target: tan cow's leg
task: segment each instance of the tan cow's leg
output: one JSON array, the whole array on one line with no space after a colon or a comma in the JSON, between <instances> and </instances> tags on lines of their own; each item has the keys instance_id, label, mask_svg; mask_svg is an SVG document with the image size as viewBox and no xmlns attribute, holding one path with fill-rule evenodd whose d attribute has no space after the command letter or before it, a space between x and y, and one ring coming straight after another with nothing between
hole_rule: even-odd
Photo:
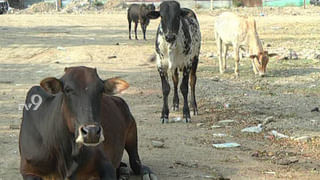
<instances>
[{"instance_id":1,"label":"tan cow's leg","mask_svg":"<svg viewBox=\"0 0 320 180\"><path fill-rule=\"evenodd\" d=\"M239 55L239 47L238 46L234 46L234 51L235 65L235 74L237 79L239 76L239 60L240 62Z\"/></svg>"},{"instance_id":2,"label":"tan cow's leg","mask_svg":"<svg viewBox=\"0 0 320 180\"><path fill-rule=\"evenodd\" d=\"M219 56L219 68L220 74L223 74L224 72L222 60L222 50L223 52L222 45L222 40L217 34L216 37L217 45Z\"/></svg>"},{"instance_id":3,"label":"tan cow's leg","mask_svg":"<svg viewBox=\"0 0 320 180\"><path fill-rule=\"evenodd\" d=\"M225 71L227 67L226 62L228 49L228 45L224 45L224 50L223 48L224 52L224 56L223 59L224 57L223 61L223 65L224 71Z\"/></svg>"},{"instance_id":4,"label":"tan cow's leg","mask_svg":"<svg viewBox=\"0 0 320 180\"><path fill-rule=\"evenodd\" d=\"M256 68L254 63L254 59L252 59L251 62L252 62L252 66L253 70L256 75L258 74L258 72Z\"/></svg>"}]
</instances>

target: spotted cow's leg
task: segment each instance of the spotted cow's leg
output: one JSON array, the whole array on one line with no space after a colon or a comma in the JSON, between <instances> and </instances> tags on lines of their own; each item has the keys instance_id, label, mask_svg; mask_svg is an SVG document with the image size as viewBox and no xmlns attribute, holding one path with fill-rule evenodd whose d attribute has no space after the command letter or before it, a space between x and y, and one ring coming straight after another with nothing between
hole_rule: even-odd
<instances>
[{"instance_id":1,"label":"spotted cow's leg","mask_svg":"<svg viewBox=\"0 0 320 180\"><path fill-rule=\"evenodd\" d=\"M173 105L172 110L174 111L178 111L179 107L179 103L178 90L179 77L178 73L178 69L175 69L173 74L172 77L173 82L174 86L174 92L173 101Z\"/></svg>"},{"instance_id":2,"label":"spotted cow's leg","mask_svg":"<svg viewBox=\"0 0 320 180\"><path fill-rule=\"evenodd\" d=\"M198 56L195 56L192 62L192 66L190 75L190 79L191 95L191 104L193 108L193 111L194 115L198 115L198 111L197 106L195 95L195 87L197 79L196 73L198 64L198 60L199 60Z\"/></svg>"},{"instance_id":3,"label":"spotted cow's leg","mask_svg":"<svg viewBox=\"0 0 320 180\"><path fill-rule=\"evenodd\" d=\"M168 82L168 76L167 72L162 69L163 68L158 68L158 71L160 75L161 79L162 86L163 98L163 105L162 112L160 120L163 123L168 123L169 121L168 119L169 115L168 100L168 96L170 92L170 86Z\"/></svg>"},{"instance_id":4,"label":"spotted cow's leg","mask_svg":"<svg viewBox=\"0 0 320 180\"><path fill-rule=\"evenodd\" d=\"M183 77L180 87L180 89L184 98L183 114L183 118L186 123L190 122L190 112L188 104L188 84L190 71L190 67L185 67L183 70Z\"/></svg>"}]
</instances>

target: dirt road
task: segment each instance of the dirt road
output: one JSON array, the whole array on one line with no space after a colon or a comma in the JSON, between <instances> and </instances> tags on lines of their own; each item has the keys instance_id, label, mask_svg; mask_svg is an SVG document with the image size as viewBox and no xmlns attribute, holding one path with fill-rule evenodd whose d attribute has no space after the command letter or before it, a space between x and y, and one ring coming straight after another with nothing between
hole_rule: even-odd
<instances>
[{"instance_id":1,"label":"dirt road","mask_svg":"<svg viewBox=\"0 0 320 180\"><path fill-rule=\"evenodd\" d=\"M192 118L192 123L186 124L181 122L165 124L160 124L160 117L162 98L160 79L155 65L146 61L154 50L154 39L158 21L152 21L147 31L147 41L128 40L127 24L125 11L108 13L76 15L61 14L39 15L0 15L0 107L0 180L21 180L19 172L18 129L14 129L20 124L22 113L18 104L23 104L27 90L33 85L37 84L44 78L50 76L61 77L64 67L83 65L97 68L100 77L107 78L119 75L130 83L130 88L121 95L128 103L137 121L139 137L139 150L143 163L151 167L161 180L198 179L213 179L220 177L235 179L319 179L320 167L320 112L310 112L314 108L320 106L319 95L320 60L304 58L307 53L319 50L320 42L320 15L309 16L302 13L282 16L278 14L256 17L258 30L265 46L269 44L268 52L284 52L289 49L295 50L301 58L297 60L281 60L271 59L268 66L268 75L264 78L254 77L249 59L242 59L240 63L240 79L234 79L232 56L228 61L228 69L225 75L218 74L218 61L216 57L216 48L213 36L213 25L215 14L205 11L197 13L203 38L196 91L200 115ZM260 134L248 134L240 132L242 128L257 125L268 117L274 121L265 126ZM297 142L291 138L278 140L268 134L272 129L291 137L310 136ZM237 148L215 149L211 144L220 142L238 142L241 146ZM164 148L156 148L151 145L152 140L164 140ZM183 114L179 112L170 114L172 121ZM229 124L217 123L222 120L235 120ZM213 137L219 133L226 134L226 137ZM172 91L168 102L172 103ZM212 128L213 125L223 126L220 128ZM142 34L139 28L139 38L142 39ZM108 56L117 56L109 60Z\"/></svg>"}]
</instances>

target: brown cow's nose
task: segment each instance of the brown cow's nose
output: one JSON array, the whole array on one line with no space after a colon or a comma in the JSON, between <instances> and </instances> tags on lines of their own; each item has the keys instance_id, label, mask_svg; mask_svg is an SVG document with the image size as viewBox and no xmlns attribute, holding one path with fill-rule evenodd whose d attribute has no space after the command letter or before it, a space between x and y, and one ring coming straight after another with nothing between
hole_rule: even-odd
<instances>
[{"instance_id":1,"label":"brown cow's nose","mask_svg":"<svg viewBox=\"0 0 320 180\"><path fill-rule=\"evenodd\" d=\"M95 125L86 125L81 127L80 128L80 132L83 138L84 143L89 144L94 144L99 143L101 134L102 134L102 130L101 126Z\"/></svg>"}]
</instances>

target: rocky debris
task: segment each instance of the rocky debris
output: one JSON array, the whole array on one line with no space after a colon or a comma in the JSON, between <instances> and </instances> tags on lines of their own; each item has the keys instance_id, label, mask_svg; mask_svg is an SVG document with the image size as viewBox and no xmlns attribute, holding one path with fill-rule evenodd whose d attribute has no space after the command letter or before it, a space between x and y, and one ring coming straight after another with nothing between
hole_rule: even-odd
<instances>
[{"instance_id":1,"label":"rocky debris","mask_svg":"<svg viewBox=\"0 0 320 180\"><path fill-rule=\"evenodd\" d=\"M257 126L248 127L241 130L241 132L254 133L261 133L262 131L262 124L258 124Z\"/></svg>"},{"instance_id":2,"label":"rocky debris","mask_svg":"<svg viewBox=\"0 0 320 180\"><path fill-rule=\"evenodd\" d=\"M211 128L213 129L218 128L222 128L222 126L216 125L212 125Z\"/></svg>"},{"instance_id":3,"label":"rocky debris","mask_svg":"<svg viewBox=\"0 0 320 180\"><path fill-rule=\"evenodd\" d=\"M45 13L56 12L56 5L55 3L45 2L39 2L41 3L37 3L32 5L28 8L22 11L24 13L30 14L37 13Z\"/></svg>"},{"instance_id":4,"label":"rocky debris","mask_svg":"<svg viewBox=\"0 0 320 180\"><path fill-rule=\"evenodd\" d=\"M285 135L274 130L271 130L273 131L269 132L269 134L274 136L276 139L289 138L289 136Z\"/></svg>"},{"instance_id":5,"label":"rocky debris","mask_svg":"<svg viewBox=\"0 0 320 180\"><path fill-rule=\"evenodd\" d=\"M227 135L228 134L220 133L216 133L212 134L213 136L214 137L226 137Z\"/></svg>"},{"instance_id":6,"label":"rocky debris","mask_svg":"<svg viewBox=\"0 0 320 180\"><path fill-rule=\"evenodd\" d=\"M113 59L118 57L114 55L112 56L108 56L108 59Z\"/></svg>"},{"instance_id":7,"label":"rocky debris","mask_svg":"<svg viewBox=\"0 0 320 180\"><path fill-rule=\"evenodd\" d=\"M264 126L272 122L276 122L275 121L273 116L270 116L266 118L265 119L262 123L263 127Z\"/></svg>"},{"instance_id":8,"label":"rocky debris","mask_svg":"<svg viewBox=\"0 0 320 180\"><path fill-rule=\"evenodd\" d=\"M163 141L153 140L151 142L153 147L159 148L163 148L164 146L164 142Z\"/></svg>"},{"instance_id":9,"label":"rocky debris","mask_svg":"<svg viewBox=\"0 0 320 180\"><path fill-rule=\"evenodd\" d=\"M240 144L232 142L231 143L227 143L217 144L212 144L214 148L219 148L217 149L226 148L240 147Z\"/></svg>"},{"instance_id":10,"label":"rocky debris","mask_svg":"<svg viewBox=\"0 0 320 180\"><path fill-rule=\"evenodd\" d=\"M311 141L311 137L309 136L300 136L302 137L292 138L296 141L303 142L310 142Z\"/></svg>"},{"instance_id":11,"label":"rocky debris","mask_svg":"<svg viewBox=\"0 0 320 180\"><path fill-rule=\"evenodd\" d=\"M97 4L90 3L89 1L85 0L74 0L68 4L65 8L63 8L61 12L64 13L72 13L81 14L85 12L86 11L98 11L103 10L103 6L101 6Z\"/></svg>"},{"instance_id":12,"label":"rocky debris","mask_svg":"<svg viewBox=\"0 0 320 180\"><path fill-rule=\"evenodd\" d=\"M174 166L181 166L191 168L198 168L198 164L196 163L190 163L178 160L179 161L175 161L174 164Z\"/></svg>"},{"instance_id":13,"label":"rocky debris","mask_svg":"<svg viewBox=\"0 0 320 180\"><path fill-rule=\"evenodd\" d=\"M311 112L319 112L319 108L317 107L316 107L312 109Z\"/></svg>"},{"instance_id":14,"label":"rocky debris","mask_svg":"<svg viewBox=\"0 0 320 180\"><path fill-rule=\"evenodd\" d=\"M114 9L112 10L119 9L123 9L127 8L127 5L124 0L109 0L104 4L104 8L107 9Z\"/></svg>"},{"instance_id":15,"label":"rocky debris","mask_svg":"<svg viewBox=\"0 0 320 180\"><path fill-rule=\"evenodd\" d=\"M279 159L272 161L274 163L280 165L289 165L295 163L299 161L300 160L295 157L287 157L289 158Z\"/></svg>"},{"instance_id":16,"label":"rocky debris","mask_svg":"<svg viewBox=\"0 0 320 180\"><path fill-rule=\"evenodd\" d=\"M205 124L203 123L197 123L196 125L197 127L201 127Z\"/></svg>"},{"instance_id":17,"label":"rocky debris","mask_svg":"<svg viewBox=\"0 0 320 180\"><path fill-rule=\"evenodd\" d=\"M298 59L298 55L297 52L291 49L287 50L283 52L279 53L280 55L276 58L279 60L296 60Z\"/></svg>"},{"instance_id":18,"label":"rocky debris","mask_svg":"<svg viewBox=\"0 0 320 180\"><path fill-rule=\"evenodd\" d=\"M230 125L236 123L236 121L234 120L222 120L217 122L220 124L226 125Z\"/></svg>"}]
</instances>

